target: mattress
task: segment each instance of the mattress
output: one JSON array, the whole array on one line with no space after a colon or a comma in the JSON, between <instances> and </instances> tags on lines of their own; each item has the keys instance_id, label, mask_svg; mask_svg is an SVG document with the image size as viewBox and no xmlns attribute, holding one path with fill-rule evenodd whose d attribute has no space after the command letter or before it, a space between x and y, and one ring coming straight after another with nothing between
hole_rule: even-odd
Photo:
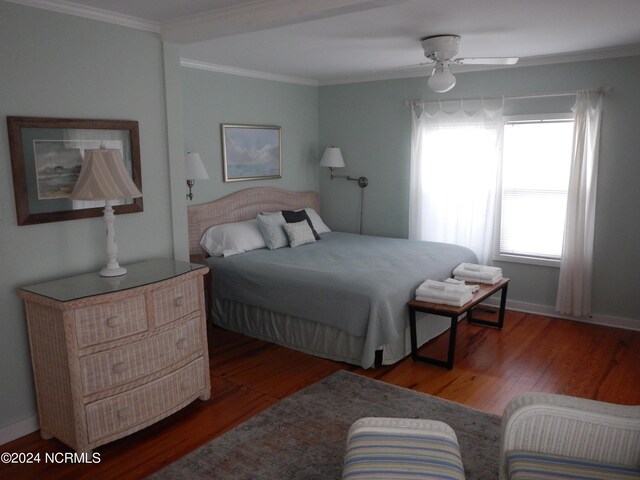
<instances>
[{"instance_id":1,"label":"mattress","mask_svg":"<svg viewBox=\"0 0 640 480\"><path fill-rule=\"evenodd\" d=\"M337 232L327 232L315 243L299 247L274 250L262 249L228 257L211 258L213 298L220 302L229 301L327 326L362 341L362 350L357 363L365 367L373 366L376 350L382 345L391 344L404 337L408 318L406 303L413 298L416 287L426 279L442 280L450 276L453 268L462 262L476 263L476 256L468 249L457 245L368 236Z\"/></svg>"}]
</instances>

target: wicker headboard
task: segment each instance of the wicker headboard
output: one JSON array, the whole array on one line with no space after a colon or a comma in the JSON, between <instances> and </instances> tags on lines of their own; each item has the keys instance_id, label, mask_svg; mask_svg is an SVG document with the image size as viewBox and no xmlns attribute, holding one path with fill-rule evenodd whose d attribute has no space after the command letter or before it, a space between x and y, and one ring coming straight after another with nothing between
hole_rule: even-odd
<instances>
[{"instance_id":1,"label":"wicker headboard","mask_svg":"<svg viewBox=\"0 0 640 480\"><path fill-rule=\"evenodd\" d=\"M284 210L292 210L304 208L313 208L319 212L319 202L317 192L295 192L269 187L257 187L238 191L216 200L202 204L187 206L188 216L189 248L190 255L202 255L203 251L199 244L201 238L209 227L220 224L248 220L256 217L257 213Z\"/></svg>"}]
</instances>

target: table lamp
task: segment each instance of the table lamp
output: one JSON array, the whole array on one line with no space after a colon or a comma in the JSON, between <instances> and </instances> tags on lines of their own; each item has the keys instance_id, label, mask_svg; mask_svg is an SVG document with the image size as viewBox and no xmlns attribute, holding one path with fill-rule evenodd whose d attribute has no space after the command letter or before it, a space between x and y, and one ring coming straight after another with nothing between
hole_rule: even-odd
<instances>
[{"instance_id":1,"label":"table lamp","mask_svg":"<svg viewBox=\"0 0 640 480\"><path fill-rule=\"evenodd\" d=\"M114 222L115 217L112 205L113 201L139 197L143 195L134 183L123 162L122 155L119 150L101 148L92 150L85 150L83 163L78 180L70 196L74 200L105 200L104 217L106 225L106 244L107 264L100 272L100 276L107 277L112 277L126 274L127 270L119 265L117 259L117 246L115 238Z\"/></svg>"}]
</instances>

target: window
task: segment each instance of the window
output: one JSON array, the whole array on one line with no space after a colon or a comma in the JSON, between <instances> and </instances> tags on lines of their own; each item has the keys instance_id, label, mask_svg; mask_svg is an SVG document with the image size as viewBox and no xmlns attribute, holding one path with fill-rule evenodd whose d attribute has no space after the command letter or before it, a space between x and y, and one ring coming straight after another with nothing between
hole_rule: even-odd
<instances>
[{"instance_id":1,"label":"window","mask_svg":"<svg viewBox=\"0 0 640 480\"><path fill-rule=\"evenodd\" d=\"M488 263L494 255L491 237L494 232L495 210L501 154L500 143L503 126L502 108L495 110L481 108L474 112L463 111L447 112L440 110L433 114L423 111L420 117L413 111L412 134L409 227L409 238L439 242L453 243L467 247L474 251L481 263Z\"/></svg>"},{"instance_id":2,"label":"window","mask_svg":"<svg viewBox=\"0 0 640 480\"><path fill-rule=\"evenodd\" d=\"M499 232L497 239L497 259L533 263L558 265L561 257L569 179L573 130L573 114L527 117L505 117L503 152L502 192L497 225Z\"/></svg>"}]
</instances>

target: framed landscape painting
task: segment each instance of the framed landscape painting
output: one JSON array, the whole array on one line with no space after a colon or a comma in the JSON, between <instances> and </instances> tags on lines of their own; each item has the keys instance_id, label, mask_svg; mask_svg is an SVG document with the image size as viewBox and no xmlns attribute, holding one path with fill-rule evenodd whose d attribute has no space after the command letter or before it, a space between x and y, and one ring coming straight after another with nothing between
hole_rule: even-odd
<instances>
[{"instance_id":1,"label":"framed landscape painting","mask_svg":"<svg viewBox=\"0 0 640 480\"><path fill-rule=\"evenodd\" d=\"M281 178L281 127L265 125L239 125L221 124L224 177L225 182L274 178Z\"/></svg>"},{"instance_id":2,"label":"framed landscape painting","mask_svg":"<svg viewBox=\"0 0 640 480\"><path fill-rule=\"evenodd\" d=\"M102 216L105 202L95 202L72 200L70 196L80 173L85 150L103 148L115 149L121 152L125 166L137 187L142 191L138 125L137 121L119 120L90 120L8 116L7 123L16 208L17 225L25 225ZM142 197L123 201L113 208L117 214L139 212L143 211Z\"/></svg>"}]
</instances>

